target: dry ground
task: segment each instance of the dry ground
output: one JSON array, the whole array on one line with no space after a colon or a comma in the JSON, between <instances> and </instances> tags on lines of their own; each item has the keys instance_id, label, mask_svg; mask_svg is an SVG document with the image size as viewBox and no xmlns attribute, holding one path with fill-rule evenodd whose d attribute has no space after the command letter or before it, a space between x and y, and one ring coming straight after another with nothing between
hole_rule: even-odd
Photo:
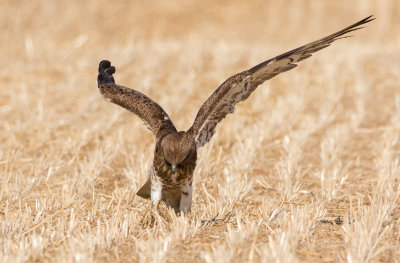
<instances>
[{"instance_id":1,"label":"dry ground","mask_svg":"<svg viewBox=\"0 0 400 263\"><path fill-rule=\"evenodd\" d=\"M25 1L1 0L0 5L0 259L4 262L131 262L271 262L323 261L374 262L400 261L399 181L400 169L400 1L394 1L132 1ZM150 203L135 196L136 191L146 179L154 145L152 135L134 115L102 99L96 88L97 65L100 60L109 59L117 68L116 81L148 94L164 107L180 130L189 128L199 107L213 90L230 75L249 68L259 62L340 29L373 13L378 18L350 39L341 40L304 62L296 69L278 76L263 85L220 125L212 142L200 150L196 171L193 210L187 217L155 218L154 223L149 220Z\"/></svg>"}]
</instances>

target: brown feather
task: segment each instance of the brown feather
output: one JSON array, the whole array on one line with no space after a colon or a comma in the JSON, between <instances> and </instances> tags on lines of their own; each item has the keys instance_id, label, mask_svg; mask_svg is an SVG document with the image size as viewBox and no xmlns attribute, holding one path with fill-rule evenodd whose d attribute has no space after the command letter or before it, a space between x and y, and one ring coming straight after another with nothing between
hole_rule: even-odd
<instances>
[{"instance_id":1,"label":"brown feather","mask_svg":"<svg viewBox=\"0 0 400 263\"><path fill-rule=\"evenodd\" d=\"M101 83L99 86L99 90L102 95L107 100L120 106L125 108L130 111L134 113L143 120L148 127L153 133L157 139L164 135L172 132L176 132L176 129L173 124L168 115L159 105L149 98L143 94L137 91L121 86L117 85L114 83Z\"/></svg>"},{"instance_id":2,"label":"brown feather","mask_svg":"<svg viewBox=\"0 0 400 263\"><path fill-rule=\"evenodd\" d=\"M298 62L310 57L313 53L329 46L333 41L346 37L342 35L363 28L359 26L375 19L371 16L362 20L335 33L285 53L261 63L251 69L237 74L231 77L219 86L215 91L200 108L193 124L189 131L193 132L197 144L197 148L201 147L209 141L215 132L215 128L220 121L229 113L233 113L235 105L239 102L246 100L255 89L263 82L281 73L292 69L296 67Z\"/></svg>"},{"instance_id":3,"label":"brown feather","mask_svg":"<svg viewBox=\"0 0 400 263\"><path fill-rule=\"evenodd\" d=\"M161 143L156 144L153 163L156 174L167 188L176 187L180 188L189 181L191 182L194 169L195 169L197 157L197 153L194 141L192 136L185 132L180 132L178 133L171 133L162 138ZM175 173L172 172L171 167L172 164L177 165Z\"/></svg>"},{"instance_id":4,"label":"brown feather","mask_svg":"<svg viewBox=\"0 0 400 263\"><path fill-rule=\"evenodd\" d=\"M148 179L144 185L140 188L136 194L141 197L145 199L150 199L151 195L151 181L149 177Z\"/></svg>"}]
</instances>

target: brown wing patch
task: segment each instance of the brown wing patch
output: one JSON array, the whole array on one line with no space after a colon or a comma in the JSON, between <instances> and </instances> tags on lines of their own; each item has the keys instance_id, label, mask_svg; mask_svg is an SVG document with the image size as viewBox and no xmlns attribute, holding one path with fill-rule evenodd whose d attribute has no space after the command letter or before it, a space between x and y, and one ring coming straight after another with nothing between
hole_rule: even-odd
<instances>
[{"instance_id":1,"label":"brown wing patch","mask_svg":"<svg viewBox=\"0 0 400 263\"><path fill-rule=\"evenodd\" d=\"M215 132L215 128L220 121L228 114L234 112L235 104L248 98L253 91L262 83L281 73L292 69L296 67L298 62L310 57L313 53L329 46L333 41L348 37L343 35L362 28L360 26L373 20L372 15L362 20L335 33L295 49L263 62L248 70L237 74L230 78L218 87L214 93L210 96L200 109L192 126L189 131L193 133L195 137L197 148L201 147L209 141Z\"/></svg>"},{"instance_id":2,"label":"brown wing patch","mask_svg":"<svg viewBox=\"0 0 400 263\"><path fill-rule=\"evenodd\" d=\"M176 132L176 128L174 126L167 113L163 110L161 106L145 95L132 89L115 84L112 74L115 73L115 68L111 66L111 63L107 61L102 61L99 66L98 87L100 92L106 100L116 104L134 113L143 120L147 127L152 131L156 138L160 138L165 134L171 132Z\"/></svg>"}]
</instances>

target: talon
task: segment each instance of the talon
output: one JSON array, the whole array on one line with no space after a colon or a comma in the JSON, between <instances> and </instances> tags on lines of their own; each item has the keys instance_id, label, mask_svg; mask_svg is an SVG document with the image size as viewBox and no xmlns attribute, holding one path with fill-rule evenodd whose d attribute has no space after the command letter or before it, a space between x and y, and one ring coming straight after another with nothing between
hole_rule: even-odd
<instances>
[{"instance_id":1,"label":"talon","mask_svg":"<svg viewBox=\"0 0 400 263\"><path fill-rule=\"evenodd\" d=\"M158 208L161 202L161 200L157 200L152 203L152 208L158 210Z\"/></svg>"}]
</instances>

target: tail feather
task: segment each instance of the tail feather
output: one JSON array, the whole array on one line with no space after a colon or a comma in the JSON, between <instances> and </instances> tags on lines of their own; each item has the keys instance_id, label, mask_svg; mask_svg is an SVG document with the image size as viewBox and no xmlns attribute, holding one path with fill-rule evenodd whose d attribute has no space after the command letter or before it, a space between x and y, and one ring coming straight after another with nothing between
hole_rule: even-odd
<instances>
[{"instance_id":1,"label":"tail feather","mask_svg":"<svg viewBox=\"0 0 400 263\"><path fill-rule=\"evenodd\" d=\"M136 194L137 195L145 199L151 199L151 181L149 178L144 185L140 188Z\"/></svg>"}]
</instances>

